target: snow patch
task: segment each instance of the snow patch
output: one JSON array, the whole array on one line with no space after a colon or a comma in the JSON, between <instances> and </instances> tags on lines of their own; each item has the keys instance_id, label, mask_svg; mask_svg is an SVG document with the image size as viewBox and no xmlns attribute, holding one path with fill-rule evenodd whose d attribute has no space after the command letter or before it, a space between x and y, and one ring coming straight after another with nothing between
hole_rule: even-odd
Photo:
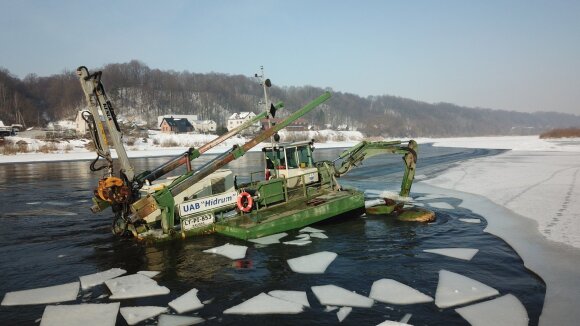
<instances>
[{"instance_id":1,"label":"snow patch","mask_svg":"<svg viewBox=\"0 0 580 326\"><path fill-rule=\"evenodd\" d=\"M322 251L324 252L320 252L291 259L287 260L287 262L292 271L297 273L308 274L323 274L326 270L328 266L332 263L337 256L337 254L332 252Z\"/></svg>"}]
</instances>

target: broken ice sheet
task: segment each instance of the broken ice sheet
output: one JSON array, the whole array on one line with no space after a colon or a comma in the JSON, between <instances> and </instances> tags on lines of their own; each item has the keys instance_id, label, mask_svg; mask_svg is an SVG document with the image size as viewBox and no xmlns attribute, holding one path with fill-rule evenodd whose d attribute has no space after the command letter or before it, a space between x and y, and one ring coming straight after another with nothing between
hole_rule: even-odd
<instances>
[{"instance_id":1,"label":"broken ice sheet","mask_svg":"<svg viewBox=\"0 0 580 326\"><path fill-rule=\"evenodd\" d=\"M393 279L381 279L373 283L369 297L373 299L384 303L404 305L405 304L414 304L419 303L432 302L433 298Z\"/></svg>"},{"instance_id":2,"label":"broken ice sheet","mask_svg":"<svg viewBox=\"0 0 580 326\"><path fill-rule=\"evenodd\" d=\"M310 239L310 235L306 233L304 233L297 235L296 238L304 240L308 240Z\"/></svg>"},{"instance_id":3,"label":"broken ice sheet","mask_svg":"<svg viewBox=\"0 0 580 326\"><path fill-rule=\"evenodd\" d=\"M238 259L242 259L245 257L248 246L244 246L234 245L227 243L225 245L209 249L202 251L205 253L211 253L221 255L234 260Z\"/></svg>"},{"instance_id":4,"label":"broken ice sheet","mask_svg":"<svg viewBox=\"0 0 580 326\"><path fill-rule=\"evenodd\" d=\"M159 317L157 326L188 326L198 324L205 322L205 319L198 317L181 316L175 315L170 315L164 314Z\"/></svg>"},{"instance_id":5,"label":"broken ice sheet","mask_svg":"<svg viewBox=\"0 0 580 326\"><path fill-rule=\"evenodd\" d=\"M103 284L107 280L112 279L120 276L126 273L126 271L122 269L118 268L113 268L106 271L83 276L79 277L82 290L86 290L93 287L97 285Z\"/></svg>"},{"instance_id":6,"label":"broken ice sheet","mask_svg":"<svg viewBox=\"0 0 580 326\"><path fill-rule=\"evenodd\" d=\"M481 223L481 220L477 218L459 218L459 222L460 221L467 223L470 223L477 224Z\"/></svg>"},{"instance_id":7,"label":"broken ice sheet","mask_svg":"<svg viewBox=\"0 0 580 326\"><path fill-rule=\"evenodd\" d=\"M277 298L291 302L297 303L302 305L306 307L310 307L309 301L308 301L306 293L307 292L301 291L276 290L275 290L268 292L268 295Z\"/></svg>"},{"instance_id":8,"label":"broken ice sheet","mask_svg":"<svg viewBox=\"0 0 580 326\"><path fill-rule=\"evenodd\" d=\"M140 274L134 274L125 276L105 281L106 286L108 287L112 294L110 297L111 300L120 299L125 299L160 295L167 294L170 292L168 288L163 286L159 286L155 280Z\"/></svg>"},{"instance_id":9,"label":"broken ice sheet","mask_svg":"<svg viewBox=\"0 0 580 326\"><path fill-rule=\"evenodd\" d=\"M504 326L509 326L528 325L529 319L526 309L518 299L511 294L509 294L504 296L488 301L456 309L457 314L458 313L473 326L483 326L487 325Z\"/></svg>"},{"instance_id":10,"label":"broken ice sheet","mask_svg":"<svg viewBox=\"0 0 580 326\"><path fill-rule=\"evenodd\" d=\"M285 233L277 233L279 234L275 234L259 238L253 239L249 239L248 241L258 244L267 245L271 244L280 243L280 239L287 236L289 234Z\"/></svg>"},{"instance_id":11,"label":"broken ice sheet","mask_svg":"<svg viewBox=\"0 0 580 326\"><path fill-rule=\"evenodd\" d=\"M320 252L291 259L287 260L288 265L292 270L297 273L310 274L323 274L327 268L334 260L337 256L337 254L332 252L322 251L324 252Z\"/></svg>"},{"instance_id":12,"label":"broken ice sheet","mask_svg":"<svg viewBox=\"0 0 580 326\"><path fill-rule=\"evenodd\" d=\"M307 245L313 242L309 240L305 240L300 239L296 240L284 242L283 243L287 245L291 245L302 246Z\"/></svg>"},{"instance_id":13,"label":"broken ice sheet","mask_svg":"<svg viewBox=\"0 0 580 326\"><path fill-rule=\"evenodd\" d=\"M479 251L478 249L464 248L443 248L441 249L430 249L422 250L425 252L437 254L455 258L470 261L475 255Z\"/></svg>"},{"instance_id":14,"label":"broken ice sheet","mask_svg":"<svg viewBox=\"0 0 580 326\"><path fill-rule=\"evenodd\" d=\"M28 305L43 304L63 302L76 300L79 289L79 282L75 282L66 284L48 287L10 292L6 293L1 304L3 306Z\"/></svg>"},{"instance_id":15,"label":"broken ice sheet","mask_svg":"<svg viewBox=\"0 0 580 326\"><path fill-rule=\"evenodd\" d=\"M340 322L341 322L351 313L352 309L352 307L341 307L337 313L337 317L339 321Z\"/></svg>"},{"instance_id":16,"label":"broken ice sheet","mask_svg":"<svg viewBox=\"0 0 580 326\"><path fill-rule=\"evenodd\" d=\"M204 304L199 300L197 296L198 290L194 288L176 299L170 302L169 301L169 306L175 310L179 314L199 309L203 308Z\"/></svg>"},{"instance_id":17,"label":"broken ice sheet","mask_svg":"<svg viewBox=\"0 0 580 326\"><path fill-rule=\"evenodd\" d=\"M326 231L310 227L306 227L298 231L301 233L317 233L324 232Z\"/></svg>"},{"instance_id":18,"label":"broken ice sheet","mask_svg":"<svg viewBox=\"0 0 580 326\"><path fill-rule=\"evenodd\" d=\"M448 203L444 202L431 202L433 203L428 203L429 206L442 209L454 209L454 207Z\"/></svg>"},{"instance_id":19,"label":"broken ice sheet","mask_svg":"<svg viewBox=\"0 0 580 326\"><path fill-rule=\"evenodd\" d=\"M477 281L462 275L444 270L439 271L439 281L436 292L435 299L436 306L440 308L445 308L467 303L497 295L500 293L497 290Z\"/></svg>"},{"instance_id":20,"label":"broken ice sheet","mask_svg":"<svg viewBox=\"0 0 580 326\"><path fill-rule=\"evenodd\" d=\"M313 238L327 239L329 237L326 234L318 232L312 232L314 233L310 233L310 237Z\"/></svg>"},{"instance_id":21,"label":"broken ice sheet","mask_svg":"<svg viewBox=\"0 0 580 326\"><path fill-rule=\"evenodd\" d=\"M114 326L116 323L117 316L119 309L120 303L116 302L117 303L99 304L60 305L56 306L47 306L44 311L40 326L68 326L91 325Z\"/></svg>"},{"instance_id":22,"label":"broken ice sheet","mask_svg":"<svg viewBox=\"0 0 580 326\"><path fill-rule=\"evenodd\" d=\"M412 325L405 323L394 321L387 320L377 325L378 326L412 326Z\"/></svg>"},{"instance_id":23,"label":"broken ice sheet","mask_svg":"<svg viewBox=\"0 0 580 326\"><path fill-rule=\"evenodd\" d=\"M373 299L369 298L342 288L335 285L325 285L323 286L312 286L311 288L313 292L322 305L342 306L355 307L370 308L374 303Z\"/></svg>"},{"instance_id":24,"label":"broken ice sheet","mask_svg":"<svg viewBox=\"0 0 580 326\"><path fill-rule=\"evenodd\" d=\"M138 271L137 274L140 274L146 276L150 278L152 278L160 274L160 271Z\"/></svg>"},{"instance_id":25,"label":"broken ice sheet","mask_svg":"<svg viewBox=\"0 0 580 326\"><path fill-rule=\"evenodd\" d=\"M124 307L120 308L120 312L124 319L127 321L128 325L134 325L140 322L157 316L167 311L167 308L163 307L151 306L141 306L137 307Z\"/></svg>"},{"instance_id":26,"label":"broken ice sheet","mask_svg":"<svg viewBox=\"0 0 580 326\"><path fill-rule=\"evenodd\" d=\"M238 305L225 310L223 313L228 314L254 315L263 314L296 314L302 312L303 308L302 304L291 302L270 296L264 293L258 295Z\"/></svg>"}]
</instances>

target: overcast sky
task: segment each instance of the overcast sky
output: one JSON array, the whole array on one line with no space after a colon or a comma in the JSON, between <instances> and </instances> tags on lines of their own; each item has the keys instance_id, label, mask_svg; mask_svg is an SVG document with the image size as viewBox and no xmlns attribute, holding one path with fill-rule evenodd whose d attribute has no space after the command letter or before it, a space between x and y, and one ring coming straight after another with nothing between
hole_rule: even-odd
<instances>
[{"instance_id":1,"label":"overcast sky","mask_svg":"<svg viewBox=\"0 0 580 326\"><path fill-rule=\"evenodd\" d=\"M91 71L108 63L119 63L137 59L151 67L166 70L253 75L262 64L273 83L282 86L312 85L363 96L388 94L430 102L448 102L467 106L522 111L556 111L580 114L580 1L489 1L405 1L324 1L320 0L256 1L230 0L165 1L0 0L0 66L21 78L31 73L46 76L86 65Z\"/></svg>"}]
</instances>

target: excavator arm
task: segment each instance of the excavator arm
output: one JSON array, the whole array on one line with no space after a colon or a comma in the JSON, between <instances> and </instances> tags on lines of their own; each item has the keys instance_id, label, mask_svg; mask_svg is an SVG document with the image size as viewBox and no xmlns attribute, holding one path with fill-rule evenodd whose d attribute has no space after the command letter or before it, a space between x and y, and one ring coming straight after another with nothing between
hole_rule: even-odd
<instances>
[{"instance_id":1,"label":"excavator arm","mask_svg":"<svg viewBox=\"0 0 580 326\"><path fill-rule=\"evenodd\" d=\"M405 167L405 172L402 181L400 195L405 197L409 196L410 191L414 178L417 159L417 144L414 140L410 140L407 144L401 141L378 141L374 142L364 141L345 151L336 159L332 163L342 159L342 161L339 167L335 166L335 176L339 177L347 173L352 169L362 164L364 160L377 155L386 154L402 154Z\"/></svg>"}]
</instances>

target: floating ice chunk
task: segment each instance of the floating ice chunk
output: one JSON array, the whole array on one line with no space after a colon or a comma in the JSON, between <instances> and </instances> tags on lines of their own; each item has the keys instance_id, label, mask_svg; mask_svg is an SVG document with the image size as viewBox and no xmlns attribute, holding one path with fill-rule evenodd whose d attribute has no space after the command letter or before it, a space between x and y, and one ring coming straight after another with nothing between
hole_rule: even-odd
<instances>
[{"instance_id":1,"label":"floating ice chunk","mask_svg":"<svg viewBox=\"0 0 580 326\"><path fill-rule=\"evenodd\" d=\"M460 221L467 223L470 223L477 224L481 223L481 220L477 218L459 218L459 222Z\"/></svg>"},{"instance_id":2,"label":"floating ice chunk","mask_svg":"<svg viewBox=\"0 0 580 326\"><path fill-rule=\"evenodd\" d=\"M124 307L120 308L120 312L129 325L134 325L140 322L157 316L167 311L167 308L163 307L151 306L142 306L138 307Z\"/></svg>"},{"instance_id":3,"label":"floating ice chunk","mask_svg":"<svg viewBox=\"0 0 580 326\"><path fill-rule=\"evenodd\" d=\"M273 297L264 293L262 293L238 305L228 309L223 312L225 314L258 315L259 314L296 314L303 311L303 305Z\"/></svg>"},{"instance_id":4,"label":"floating ice chunk","mask_svg":"<svg viewBox=\"0 0 580 326\"><path fill-rule=\"evenodd\" d=\"M365 203L365 208L368 208L379 205L384 205L386 200L378 198L380 199L376 199L366 200Z\"/></svg>"},{"instance_id":5,"label":"floating ice chunk","mask_svg":"<svg viewBox=\"0 0 580 326\"><path fill-rule=\"evenodd\" d=\"M412 325L405 323L394 321L387 320L377 325L378 326L412 326Z\"/></svg>"},{"instance_id":6,"label":"floating ice chunk","mask_svg":"<svg viewBox=\"0 0 580 326\"><path fill-rule=\"evenodd\" d=\"M310 237L313 238L327 239L329 237L325 234L323 233L313 232L315 233L310 233Z\"/></svg>"},{"instance_id":7,"label":"floating ice chunk","mask_svg":"<svg viewBox=\"0 0 580 326\"><path fill-rule=\"evenodd\" d=\"M76 300L79 289L79 282L75 282L66 284L48 287L11 292L6 293L1 304L3 306L28 305L43 304L63 302Z\"/></svg>"},{"instance_id":8,"label":"floating ice chunk","mask_svg":"<svg viewBox=\"0 0 580 326\"><path fill-rule=\"evenodd\" d=\"M118 268L113 268L106 271L88 275L82 276L80 278L81 287L84 291L97 285L103 284L107 280L112 279L120 276L126 273L126 271L122 269Z\"/></svg>"},{"instance_id":9,"label":"floating ice chunk","mask_svg":"<svg viewBox=\"0 0 580 326\"><path fill-rule=\"evenodd\" d=\"M160 274L160 271L138 271L137 274L140 274L146 276L150 278L152 278Z\"/></svg>"},{"instance_id":10,"label":"floating ice chunk","mask_svg":"<svg viewBox=\"0 0 580 326\"><path fill-rule=\"evenodd\" d=\"M99 304L60 305L56 306L47 306L44 311L40 326L66 326L91 325L114 326L116 323L117 316L119 309L120 303L116 302L117 303Z\"/></svg>"},{"instance_id":11,"label":"floating ice chunk","mask_svg":"<svg viewBox=\"0 0 580 326\"><path fill-rule=\"evenodd\" d=\"M175 310L179 314L199 309L203 307L204 305L197 297L198 290L194 288L176 299L170 302L169 301L169 306Z\"/></svg>"},{"instance_id":12,"label":"floating ice chunk","mask_svg":"<svg viewBox=\"0 0 580 326\"><path fill-rule=\"evenodd\" d=\"M315 228L310 227L306 227L298 231L301 233L305 233L305 232L309 233L318 232L325 232L324 230L320 230Z\"/></svg>"},{"instance_id":13,"label":"floating ice chunk","mask_svg":"<svg viewBox=\"0 0 580 326\"><path fill-rule=\"evenodd\" d=\"M296 238L299 238L303 240L308 240L310 239L310 235L305 233L303 233L298 235L297 234Z\"/></svg>"},{"instance_id":14,"label":"floating ice chunk","mask_svg":"<svg viewBox=\"0 0 580 326\"><path fill-rule=\"evenodd\" d=\"M340 322L341 322L349 315L352 310L352 307L341 307L337 313L337 317L339 321Z\"/></svg>"},{"instance_id":15,"label":"floating ice chunk","mask_svg":"<svg viewBox=\"0 0 580 326\"><path fill-rule=\"evenodd\" d=\"M489 325L504 326L528 325L529 319L526 309L518 299L511 294L510 294L488 301L461 308L456 309L457 314L458 313L473 326Z\"/></svg>"},{"instance_id":16,"label":"floating ice chunk","mask_svg":"<svg viewBox=\"0 0 580 326\"><path fill-rule=\"evenodd\" d=\"M105 281L106 286L108 287L112 294L110 297L111 300L120 299L125 299L160 295L167 294L170 292L168 288L163 286L159 286L156 281L152 280L152 279L140 274L134 274L125 276Z\"/></svg>"},{"instance_id":17,"label":"floating ice chunk","mask_svg":"<svg viewBox=\"0 0 580 326\"><path fill-rule=\"evenodd\" d=\"M412 316L412 314L408 313L404 315L404 317L398 322L404 323L408 323L408 322Z\"/></svg>"},{"instance_id":18,"label":"floating ice chunk","mask_svg":"<svg viewBox=\"0 0 580 326\"><path fill-rule=\"evenodd\" d=\"M272 235L254 239L249 239L248 241L258 244L267 245L271 244L280 243L280 239L288 235L287 233L277 233L279 234L274 234Z\"/></svg>"},{"instance_id":19,"label":"floating ice chunk","mask_svg":"<svg viewBox=\"0 0 580 326\"><path fill-rule=\"evenodd\" d=\"M205 322L205 319L198 317L181 316L164 314L159 317L157 326L188 326L198 324Z\"/></svg>"},{"instance_id":20,"label":"floating ice chunk","mask_svg":"<svg viewBox=\"0 0 580 326\"><path fill-rule=\"evenodd\" d=\"M437 254L451 257L455 258L469 261L478 253L479 249L463 248L444 248L442 249L430 249L422 250L425 252Z\"/></svg>"},{"instance_id":21,"label":"floating ice chunk","mask_svg":"<svg viewBox=\"0 0 580 326\"><path fill-rule=\"evenodd\" d=\"M497 295L500 293L497 290L477 281L462 275L444 270L439 271L439 281L436 292L435 299L435 304L440 308L445 308L467 303Z\"/></svg>"},{"instance_id":22,"label":"floating ice chunk","mask_svg":"<svg viewBox=\"0 0 580 326\"><path fill-rule=\"evenodd\" d=\"M310 307L309 302L307 298L306 292L302 291L295 291L277 290L273 290L268 293L270 296L291 302L297 303L302 305L306 307Z\"/></svg>"},{"instance_id":23,"label":"floating ice chunk","mask_svg":"<svg viewBox=\"0 0 580 326\"><path fill-rule=\"evenodd\" d=\"M433 298L393 279L381 279L373 283L369 297L375 300L385 303L404 305L405 304L414 304L419 303L432 302Z\"/></svg>"},{"instance_id":24,"label":"floating ice chunk","mask_svg":"<svg viewBox=\"0 0 580 326\"><path fill-rule=\"evenodd\" d=\"M327 312L331 312L339 308L336 306L326 306L325 310L323 311Z\"/></svg>"},{"instance_id":25,"label":"floating ice chunk","mask_svg":"<svg viewBox=\"0 0 580 326\"><path fill-rule=\"evenodd\" d=\"M311 287L311 288L315 295L322 305L327 305L342 306L355 307L370 308L374 303L373 299L369 298L342 288L335 285L325 285L323 286L315 286Z\"/></svg>"},{"instance_id":26,"label":"floating ice chunk","mask_svg":"<svg viewBox=\"0 0 580 326\"><path fill-rule=\"evenodd\" d=\"M303 246L311 243L313 241L307 240L300 239L291 241L283 242L284 244L289 245Z\"/></svg>"},{"instance_id":27,"label":"floating ice chunk","mask_svg":"<svg viewBox=\"0 0 580 326\"><path fill-rule=\"evenodd\" d=\"M428 202L429 206L442 209L454 209L454 207L448 203L444 202L431 202L433 203L429 203Z\"/></svg>"},{"instance_id":28,"label":"floating ice chunk","mask_svg":"<svg viewBox=\"0 0 580 326\"><path fill-rule=\"evenodd\" d=\"M338 254L331 252L324 251L316 253L287 260L289 266L293 271L297 273L310 274L323 274L327 268L334 260Z\"/></svg>"},{"instance_id":29,"label":"floating ice chunk","mask_svg":"<svg viewBox=\"0 0 580 326\"><path fill-rule=\"evenodd\" d=\"M218 254L234 260L238 259L242 259L245 257L248 246L244 246L234 245L227 243L225 245L205 250L202 252L209 253Z\"/></svg>"}]
</instances>

